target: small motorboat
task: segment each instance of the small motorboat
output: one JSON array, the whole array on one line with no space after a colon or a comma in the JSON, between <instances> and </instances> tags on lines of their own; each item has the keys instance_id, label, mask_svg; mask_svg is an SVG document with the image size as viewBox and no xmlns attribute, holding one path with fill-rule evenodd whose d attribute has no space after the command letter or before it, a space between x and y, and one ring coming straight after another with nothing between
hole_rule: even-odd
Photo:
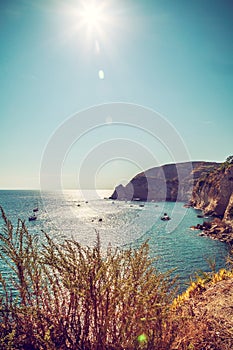
<instances>
[{"instance_id":1,"label":"small motorboat","mask_svg":"<svg viewBox=\"0 0 233 350\"><path fill-rule=\"evenodd\" d=\"M161 218L162 221L167 221L172 219L167 215L169 214L165 213L164 214Z\"/></svg>"},{"instance_id":2,"label":"small motorboat","mask_svg":"<svg viewBox=\"0 0 233 350\"><path fill-rule=\"evenodd\" d=\"M27 219L30 221L34 221L38 218L37 217L35 214L31 216Z\"/></svg>"},{"instance_id":3,"label":"small motorboat","mask_svg":"<svg viewBox=\"0 0 233 350\"><path fill-rule=\"evenodd\" d=\"M36 212L38 212L39 209L38 208L34 208L33 210L33 214L30 216L29 216L28 220L31 221L35 221L37 219Z\"/></svg>"}]
</instances>

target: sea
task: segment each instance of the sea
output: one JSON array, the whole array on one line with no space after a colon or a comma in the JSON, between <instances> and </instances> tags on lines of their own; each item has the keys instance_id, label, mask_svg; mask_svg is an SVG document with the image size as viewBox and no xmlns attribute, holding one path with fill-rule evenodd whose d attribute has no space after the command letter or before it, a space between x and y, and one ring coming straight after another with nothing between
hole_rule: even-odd
<instances>
[{"instance_id":1,"label":"sea","mask_svg":"<svg viewBox=\"0 0 233 350\"><path fill-rule=\"evenodd\" d=\"M110 246L124 249L128 247L138 248L143 242L148 241L151 257L155 258L154 264L159 271L164 272L172 269L172 276L178 276L179 290L184 290L197 271L210 271L209 261L215 261L216 269L224 267L229 248L225 243L198 235L201 231L193 230L190 227L206 220L196 216L201 212L192 208L185 208L183 202L150 202L128 201L115 201L108 199L113 191L105 190L70 190L41 192L37 190L0 190L0 204L15 227L19 218L24 220L29 231L33 235L37 235L39 240L44 241L44 231L54 240L61 243L68 239L74 239L83 245L93 246L99 234L102 250ZM8 272L5 265L0 259L0 270L5 276ZM38 207L37 220L33 221L27 220ZM170 216L172 220L166 221L160 220L164 213ZM4 227L2 217L0 223L0 230Z\"/></svg>"}]
</instances>

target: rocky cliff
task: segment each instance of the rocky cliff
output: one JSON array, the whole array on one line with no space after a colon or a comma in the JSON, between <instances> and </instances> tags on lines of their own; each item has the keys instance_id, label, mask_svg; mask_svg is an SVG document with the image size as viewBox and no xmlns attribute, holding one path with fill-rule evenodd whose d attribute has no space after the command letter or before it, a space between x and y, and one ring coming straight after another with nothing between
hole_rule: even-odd
<instances>
[{"instance_id":1,"label":"rocky cliff","mask_svg":"<svg viewBox=\"0 0 233 350\"><path fill-rule=\"evenodd\" d=\"M110 198L112 199L125 200L158 201L190 201L192 198L193 186L196 186L199 179L219 168L220 164L212 162L195 161L197 162L189 162L173 164L168 164L163 166L152 168L135 176L126 186L120 185L116 187L114 192Z\"/></svg>"},{"instance_id":2,"label":"rocky cliff","mask_svg":"<svg viewBox=\"0 0 233 350\"><path fill-rule=\"evenodd\" d=\"M121 185L117 186L114 192L110 198L121 200L162 201L183 201L187 202L192 206L203 211L204 217L205 215L216 217L213 221L193 226L194 229L202 230L202 235L206 235L233 245L233 164L227 162L223 163L203 162L185 162L187 163L170 164L150 169L137 175L125 186Z\"/></svg>"},{"instance_id":3,"label":"rocky cliff","mask_svg":"<svg viewBox=\"0 0 233 350\"><path fill-rule=\"evenodd\" d=\"M224 221L233 221L233 164L228 166L222 166L200 177L194 187L191 202L193 206L204 211L202 212L206 215L218 216L224 219Z\"/></svg>"},{"instance_id":4,"label":"rocky cliff","mask_svg":"<svg viewBox=\"0 0 233 350\"><path fill-rule=\"evenodd\" d=\"M233 164L223 163L220 167L211 172L206 174L198 180L194 188L191 203L194 207L202 210L205 215L211 215L217 217L219 217L210 222L205 222L201 225L194 226L194 228L202 230L202 234L222 241L233 245Z\"/></svg>"}]
</instances>

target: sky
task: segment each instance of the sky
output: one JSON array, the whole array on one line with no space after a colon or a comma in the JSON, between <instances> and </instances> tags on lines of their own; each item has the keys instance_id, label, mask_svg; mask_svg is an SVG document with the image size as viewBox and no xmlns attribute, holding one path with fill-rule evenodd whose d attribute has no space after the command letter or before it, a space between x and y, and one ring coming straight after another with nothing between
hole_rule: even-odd
<instances>
[{"instance_id":1,"label":"sky","mask_svg":"<svg viewBox=\"0 0 233 350\"><path fill-rule=\"evenodd\" d=\"M233 151L233 97L233 4L231 0L85 0L0 0L0 189L38 189L58 187L67 188L113 188L120 183L126 183L137 173L157 165L179 161L200 160L223 162Z\"/></svg>"}]
</instances>

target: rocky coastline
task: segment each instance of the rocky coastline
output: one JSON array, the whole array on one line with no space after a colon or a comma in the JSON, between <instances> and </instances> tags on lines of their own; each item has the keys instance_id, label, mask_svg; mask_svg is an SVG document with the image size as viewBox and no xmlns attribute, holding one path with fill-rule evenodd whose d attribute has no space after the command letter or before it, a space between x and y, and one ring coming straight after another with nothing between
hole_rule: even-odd
<instances>
[{"instance_id":1,"label":"rocky coastline","mask_svg":"<svg viewBox=\"0 0 233 350\"><path fill-rule=\"evenodd\" d=\"M228 224L227 224L223 221L220 219L216 218L211 222L207 221L209 222L204 221L203 224L198 224L195 226L190 227L195 230L199 230L202 232L198 234L201 236L206 236L211 238L228 244L232 246L233 246L233 233L232 226Z\"/></svg>"},{"instance_id":2,"label":"rocky coastline","mask_svg":"<svg viewBox=\"0 0 233 350\"><path fill-rule=\"evenodd\" d=\"M209 162L199 161L164 165L159 167L152 168L135 176L126 186L120 185L116 187L110 199L117 200L157 201L174 201L187 202L186 206L201 210L203 218L207 216L213 218L213 220L191 227L201 231L200 235L204 235L233 245L233 156L229 156L224 163Z\"/></svg>"},{"instance_id":3,"label":"rocky coastline","mask_svg":"<svg viewBox=\"0 0 233 350\"><path fill-rule=\"evenodd\" d=\"M204 222L193 227L195 229L201 230L200 235L204 235L233 245L233 164L224 161L217 169L206 174L199 179L195 185L190 203L191 206L196 208L202 210L203 216L212 216L213 220L209 222Z\"/></svg>"},{"instance_id":4,"label":"rocky coastline","mask_svg":"<svg viewBox=\"0 0 233 350\"><path fill-rule=\"evenodd\" d=\"M174 201L186 202L191 201L193 188L201 177L203 177L211 171L213 171L219 167L221 163L212 162L197 161L193 162L188 162L172 164L168 164L161 166L152 168L138 174L130 180L126 186L120 185L116 187L110 199L117 200L126 200L149 201L169 201L176 202Z\"/></svg>"}]
</instances>

